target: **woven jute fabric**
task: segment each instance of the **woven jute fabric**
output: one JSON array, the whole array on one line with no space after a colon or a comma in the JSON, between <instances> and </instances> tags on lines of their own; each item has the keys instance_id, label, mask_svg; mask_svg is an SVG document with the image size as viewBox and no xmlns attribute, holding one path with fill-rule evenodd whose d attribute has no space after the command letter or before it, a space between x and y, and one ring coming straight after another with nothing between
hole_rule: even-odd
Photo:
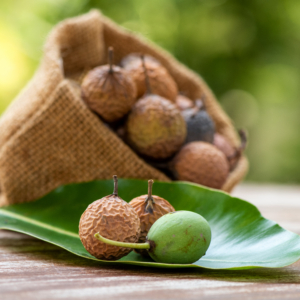
<instances>
[{"instance_id":1,"label":"woven jute fabric","mask_svg":"<svg viewBox=\"0 0 300 300\"><path fill-rule=\"evenodd\" d=\"M125 30L93 9L90 13L63 21L54 28L47 39L44 49L44 56L39 68L31 81L9 107L0 119L0 206L34 200L41 197L62 184L112 178L113 173L124 178L154 179L164 181L170 181L168 177L145 162L130 148L93 113L88 108L81 98L79 83L85 73L92 68L105 63L107 59L106 49L109 45L115 48L115 62L117 63L126 55L133 52L140 52L154 56L166 67L177 83L179 90L192 99L200 98L204 94L206 98L207 111L215 121L217 131L225 136L235 145L239 145L239 140L230 120L221 108L210 89L200 77L180 63L168 53L150 42ZM243 177L247 171L248 164L246 158L242 157L222 189L229 192Z\"/></svg>"}]
</instances>

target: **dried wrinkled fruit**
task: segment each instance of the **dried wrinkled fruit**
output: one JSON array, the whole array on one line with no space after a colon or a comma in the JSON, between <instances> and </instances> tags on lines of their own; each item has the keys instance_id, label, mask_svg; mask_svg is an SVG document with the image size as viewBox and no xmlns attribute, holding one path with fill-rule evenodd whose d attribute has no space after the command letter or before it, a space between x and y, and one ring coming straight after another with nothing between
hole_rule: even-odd
<instances>
[{"instance_id":1,"label":"dried wrinkled fruit","mask_svg":"<svg viewBox=\"0 0 300 300\"><path fill-rule=\"evenodd\" d=\"M156 159L163 159L171 156L180 149L184 142L186 137L186 124L181 114L175 105L168 100L156 95L147 95L135 104L128 118L126 126L127 138L130 145L138 152L143 155Z\"/></svg>"},{"instance_id":2,"label":"dried wrinkled fruit","mask_svg":"<svg viewBox=\"0 0 300 300\"><path fill-rule=\"evenodd\" d=\"M129 73L120 67L113 65L113 50L110 46L109 51L109 64L107 65L97 67L90 71L83 80L82 85L82 93L83 99L89 107L89 108L97 113L107 122L113 122L119 120L127 114L136 100L136 87L134 82Z\"/></svg>"},{"instance_id":3,"label":"dried wrinkled fruit","mask_svg":"<svg viewBox=\"0 0 300 300\"><path fill-rule=\"evenodd\" d=\"M146 69L144 57L142 55L141 59L144 70L144 76L147 89L147 94L134 105L131 112L128 117L126 125L126 135L128 143L139 153L147 157L157 159L164 159L171 156L180 149L186 137L186 124L180 112L177 108L175 104L160 96L152 93L152 89L148 75L148 70Z\"/></svg>"},{"instance_id":4,"label":"dried wrinkled fruit","mask_svg":"<svg viewBox=\"0 0 300 300\"><path fill-rule=\"evenodd\" d=\"M213 143L214 136L215 130L215 126L214 122L205 109L203 108L203 104L201 100L197 100L194 108L184 110L182 113L186 122L187 126L187 134L186 143L197 141L203 141Z\"/></svg>"},{"instance_id":5,"label":"dried wrinkled fruit","mask_svg":"<svg viewBox=\"0 0 300 300\"><path fill-rule=\"evenodd\" d=\"M227 159L223 152L222 152L214 146L205 142L193 142L185 145L174 158L172 162L172 168L177 179L185 181L189 181L213 188L220 189L224 184L229 173L229 164Z\"/></svg>"},{"instance_id":6,"label":"dried wrinkled fruit","mask_svg":"<svg viewBox=\"0 0 300 300\"><path fill-rule=\"evenodd\" d=\"M133 207L118 196L117 183L117 176L114 176L114 193L98 200L90 204L81 217L79 225L79 235L82 243L87 251L92 255L99 259L110 260L117 260L130 253L131 249L113 246L100 242L94 237L95 233L100 232L104 237L116 240L122 242L137 242L140 234L140 220Z\"/></svg>"},{"instance_id":7,"label":"dried wrinkled fruit","mask_svg":"<svg viewBox=\"0 0 300 300\"><path fill-rule=\"evenodd\" d=\"M187 97L183 95L179 94L176 98L175 102L176 102L177 107L182 111L184 111L184 110L193 108L195 105L195 104L192 100Z\"/></svg>"},{"instance_id":8,"label":"dried wrinkled fruit","mask_svg":"<svg viewBox=\"0 0 300 300\"><path fill-rule=\"evenodd\" d=\"M175 264L190 264L199 260L206 252L209 247L211 240L211 229L205 218L196 213L188 211L178 211L166 214L154 223L149 232L146 242L141 244L127 243L119 243L112 240L105 239L98 233L94 236L98 239L108 244L137 249L146 249L153 260L157 262Z\"/></svg>"},{"instance_id":9,"label":"dried wrinkled fruit","mask_svg":"<svg viewBox=\"0 0 300 300\"><path fill-rule=\"evenodd\" d=\"M145 55L145 63L153 95L154 93L174 102L178 93L178 89L176 83L167 70L167 69L162 66L158 60L149 55ZM143 65L140 54L135 53L127 56L121 61L121 66L129 72L136 84L137 90L137 97L139 98L143 96L146 92L147 88L145 81L145 77Z\"/></svg>"},{"instance_id":10,"label":"dried wrinkled fruit","mask_svg":"<svg viewBox=\"0 0 300 300\"><path fill-rule=\"evenodd\" d=\"M141 233L138 242L143 244L146 240L147 235L151 227L155 222L157 220L164 215L170 212L174 212L175 210L171 204L166 200L158 196L152 194L152 190L153 180L148 180L148 195L143 195L132 199L129 203L135 210L140 219ZM145 250L135 250L144 256L148 256L148 252Z\"/></svg>"}]
</instances>

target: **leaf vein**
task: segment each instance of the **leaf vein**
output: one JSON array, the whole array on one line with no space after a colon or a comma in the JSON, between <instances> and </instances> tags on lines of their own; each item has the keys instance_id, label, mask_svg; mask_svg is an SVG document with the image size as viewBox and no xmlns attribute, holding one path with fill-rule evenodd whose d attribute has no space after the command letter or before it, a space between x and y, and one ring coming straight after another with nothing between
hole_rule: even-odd
<instances>
[{"instance_id":1,"label":"leaf vein","mask_svg":"<svg viewBox=\"0 0 300 300\"><path fill-rule=\"evenodd\" d=\"M30 218L17 214L6 210L0 209L0 214L6 215L7 216L12 217L19 220L30 223L30 224L45 228L46 229L54 231L61 234L67 235L72 237L79 238L79 235L75 233L62 229L61 228L50 225L47 224Z\"/></svg>"}]
</instances>

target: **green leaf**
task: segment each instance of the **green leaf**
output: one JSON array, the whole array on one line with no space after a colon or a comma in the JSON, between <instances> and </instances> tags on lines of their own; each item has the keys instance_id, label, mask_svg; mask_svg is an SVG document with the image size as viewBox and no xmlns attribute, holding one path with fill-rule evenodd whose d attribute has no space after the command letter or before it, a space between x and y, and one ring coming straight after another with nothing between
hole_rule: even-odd
<instances>
[{"instance_id":1,"label":"green leaf","mask_svg":"<svg viewBox=\"0 0 300 300\"><path fill-rule=\"evenodd\" d=\"M245 201L232 197L228 194L186 182L174 182L170 183L156 182L153 188L154 193L168 200L176 210L190 210L200 214L206 218L212 228L212 241L206 255L194 264L186 265L156 263L150 259L146 259L133 252L116 262L104 262L108 264L128 264L146 266L170 268L189 267L200 267L212 269L243 269L257 267L269 267L273 268L286 266L300 259L300 236L285 230L272 221L263 218L255 206ZM97 260L88 253L82 245L78 235L78 227L80 216L91 202L112 193L113 189L113 180L105 180L85 183L66 185L55 190L37 201L0 208L0 228L21 232L59 246L77 255L90 259ZM129 201L133 198L147 192L147 181L119 179L119 194L124 200Z\"/></svg>"}]
</instances>

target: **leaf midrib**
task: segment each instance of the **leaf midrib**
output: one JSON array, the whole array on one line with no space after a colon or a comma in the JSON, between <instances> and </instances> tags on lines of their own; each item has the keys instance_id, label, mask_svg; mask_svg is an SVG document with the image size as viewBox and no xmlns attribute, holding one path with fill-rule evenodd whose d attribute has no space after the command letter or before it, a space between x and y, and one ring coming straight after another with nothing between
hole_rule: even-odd
<instances>
[{"instance_id":1,"label":"leaf midrib","mask_svg":"<svg viewBox=\"0 0 300 300\"><path fill-rule=\"evenodd\" d=\"M0 213L7 216L12 217L19 220L26 222L30 224L45 228L46 229L57 232L58 233L70 236L79 239L79 235L75 233L57 227L32 219L6 210L0 209Z\"/></svg>"}]
</instances>

